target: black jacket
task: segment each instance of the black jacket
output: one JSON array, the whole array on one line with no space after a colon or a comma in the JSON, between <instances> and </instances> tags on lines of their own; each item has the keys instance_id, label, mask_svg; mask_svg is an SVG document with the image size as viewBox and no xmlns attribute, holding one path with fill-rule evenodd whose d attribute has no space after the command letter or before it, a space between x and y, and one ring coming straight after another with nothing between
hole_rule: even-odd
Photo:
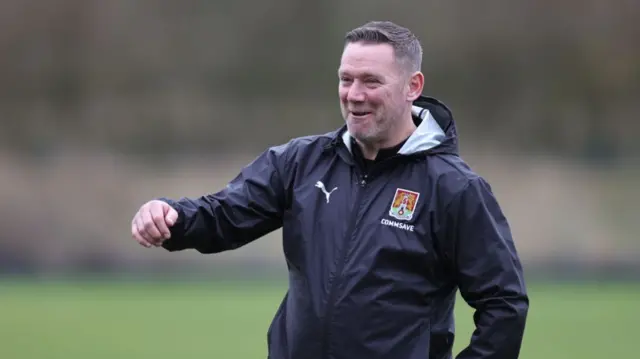
<instances>
[{"instance_id":1,"label":"black jacket","mask_svg":"<svg viewBox=\"0 0 640 359\"><path fill-rule=\"evenodd\" d=\"M238 248L278 228L283 228L283 248L289 270L289 288L268 331L268 358L276 359L451 359L454 330L453 308L457 289L476 313L474 317L477 328L468 347L459 355L458 359L516 359L519 353L529 304L521 266L507 222L487 182L471 170L458 155L456 131L451 112L434 98L420 97L413 106L414 121L419 125L395 156L376 164L366 175L355 164L351 151L351 141L345 126L329 134L299 138L267 150L245 168L222 191L195 199L166 200L179 212L179 218L164 246L169 252L191 248L203 253L214 253Z\"/></svg>"}]
</instances>

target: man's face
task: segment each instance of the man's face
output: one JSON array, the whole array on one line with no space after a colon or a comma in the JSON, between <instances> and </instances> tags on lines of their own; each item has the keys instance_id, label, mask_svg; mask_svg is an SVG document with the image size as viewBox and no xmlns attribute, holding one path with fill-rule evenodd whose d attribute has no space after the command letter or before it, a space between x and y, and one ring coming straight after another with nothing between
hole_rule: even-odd
<instances>
[{"instance_id":1,"label":"man's face","mask_svg":"<svg viewBox=\"0 0 640 359\"><path fill-rule=\"evenodd\" d=\"M339 95L342 113L350 133L356 139L366 144L383 142L388 137L394 126L400 120L407 108L410 76L395 59L393 47L387 44L348 43L344 49L338 73L339 77Z\"/></svg>"}]
</instances>

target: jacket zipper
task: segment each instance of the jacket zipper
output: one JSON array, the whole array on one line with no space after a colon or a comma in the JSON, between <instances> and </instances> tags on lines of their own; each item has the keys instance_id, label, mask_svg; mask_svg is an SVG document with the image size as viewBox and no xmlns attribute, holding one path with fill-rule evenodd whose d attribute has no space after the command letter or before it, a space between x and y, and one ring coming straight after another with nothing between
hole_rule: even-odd
<instances>
[{"instance_id":1,"label":"jacket zipper","mask_svg":"<svg viewBox=\"0 0 640 359\"><path fill-rule=\"evenodd\" d=\"M350 243L354 236L354 233L357 228L357 225L362 204L362 199L367 185L368 175L364 173L359 180L359 185L354 208L347 234L346 240L343 247L341 259L338 264L333 282L331 286L327 303L327 310L325 314L323 349L323 358L330 359L329 353L330 341L330 331L333 313L335 297L337 292L337 287L340 281L344 267L346 263Z\"/></svg>"},{"instance_id":2,"label":"jacket zipper","mask_svg":"<svg viewBox=\"0 0 640 359\"><path fill-rule=\"evenodd\" d=\"M362 205L362 201L369 178L374 172L379 172L384 168L388 167L399 156L395 155L384 160L371 168L368 173L362 174L359 171L359 182L358 191L356 195L355 207L350 221L349 228L344 246L342 255L337 267L335 277L331 286L327 303L327 310L325 314L323 337L323 358L330 359L330 352L329 354L330 343L331 323L333 314L335 297L337 294L337 287L340 281L344 267L346 263L349 248L349 244L353 239L355 230L357 229L358 220Z\"/></svg>"}]
</instances>

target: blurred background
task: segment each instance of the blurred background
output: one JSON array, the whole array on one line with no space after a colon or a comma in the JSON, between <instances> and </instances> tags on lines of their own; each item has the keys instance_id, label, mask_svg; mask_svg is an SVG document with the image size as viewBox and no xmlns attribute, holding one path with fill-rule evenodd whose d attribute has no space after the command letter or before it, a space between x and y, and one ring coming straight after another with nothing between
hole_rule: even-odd
<instances>
[{"instance_id":1,"label":"blurred background","mask_svg":"<svg viewBox=\"0 0 640 359\"><path fill-rule=\"evenodd\" d=\"M298 136L328 132L342 125L337 99L337 70L345 32L370 20L390 20L412 29L424 45L425 94L440 99L452 109L459 130L461 153L474 170L489 180L511 223L532 291L532 305L523 358L596 358L617 354L629 356L640 318L640 106L640 2L630 0L437 2L360 0L311 2L287 0L251 1L128 1L54 0L45 2L2 0L0 6L0 358L150 357L159 358L170 356L252 358L266 357L266 330L287 285L279 231L232 252L207 257L193 252L172 253L139 247L130 237L130 221L137 208L150 198L192 196L218 191L246 164L266 148ZM472 323L469 310L461 301L456 351L468 342Z\"/></svg>"}]
</instances>

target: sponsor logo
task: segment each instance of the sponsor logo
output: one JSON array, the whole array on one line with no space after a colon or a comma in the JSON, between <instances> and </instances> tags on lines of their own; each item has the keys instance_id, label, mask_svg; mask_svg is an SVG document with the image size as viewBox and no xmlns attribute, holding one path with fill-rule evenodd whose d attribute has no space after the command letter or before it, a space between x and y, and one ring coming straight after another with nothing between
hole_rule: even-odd
<instances>
[{"instance_id":1,"label":"sponsor logo","mask_svg":"<svg viewBox=\"0 0 640 359\"><path fill-rule=\"evenodd\" d=\"M414 232L414 225L410 225L408 224L390 220L386 219L382 219L380 223L383 225L393 227L404 230L412 232Z\"/></svg>"}]
</instances>

